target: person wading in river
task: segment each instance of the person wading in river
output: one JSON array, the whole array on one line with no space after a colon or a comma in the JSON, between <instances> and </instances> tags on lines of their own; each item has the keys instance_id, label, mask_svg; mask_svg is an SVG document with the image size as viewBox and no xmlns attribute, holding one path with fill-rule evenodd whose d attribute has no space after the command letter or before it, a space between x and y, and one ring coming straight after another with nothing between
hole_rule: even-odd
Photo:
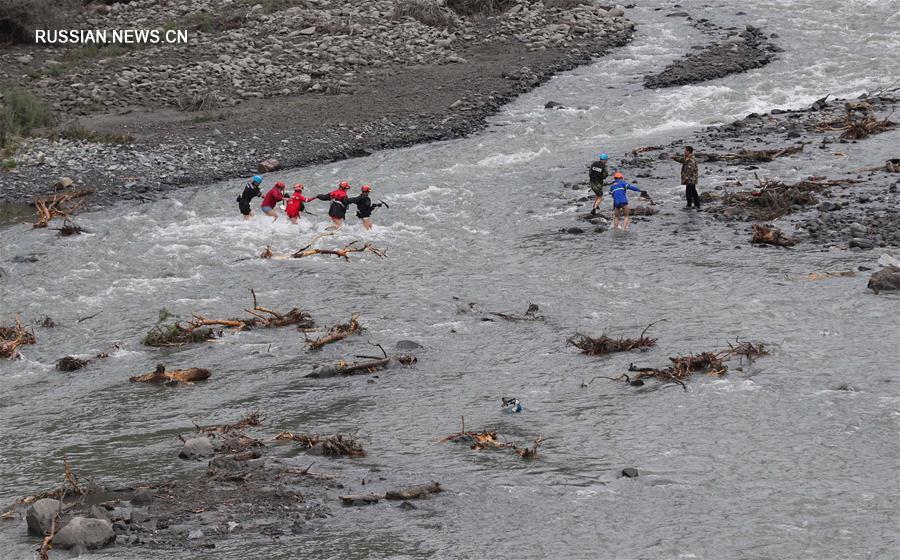
<instances>
[{"instance_id":1,"label":"person wading in river","mask_svg":"<svg viewBox=\"0 0 900 560\"><path fill-rule=\"evenodd\" d=\"M237 198L239 209L245 220L250 219L252 215L252 212L250 202L253 198L261 196L261 191L260 186L263 180L262 176L255 175L245 186L242 192Z\"/></svg>"},{"instance_id":2,"label":"person wading in river","mask_svg":"<svg viewBox=\"0 0 900 560\"><path fill-rule=\"evenodd\" d=\"M348 205L352 204L356 204L357 208L357 217L361 219L364 229L370 230L373 224L370 219L371 214L376 207L381 207L383 203L377 203L373 204L369 196L371 189L370 185L363 185L361 188L361 194L355 197L347 198L345 203Z\"/></svg>"},{"instance_id":3,"label":"person wading in river","mask_svg":"<svg viewBox=\"0 0 900 560\"><path fill-rule=\"evenodd\" d=\"M608 171L607 167L608 157L607 153L601 153L598 160L589 165L589 179L590 187L594 194L595 198L590 214L596 216L596 212L602 202L604 183L608 175Z\"/></svg>"},{"instance_id":4,"label":"person wading in river","mask_svg":"<svg viewBox=\"0 0 900 560\"><path fill-rule=\"evenodd\" d=\"M698 169L696 160L694 156L694 148L686 145L683 156L673 156L671 159L682 164L681 173L681 183L685 186L686 210L694 206L699 209L701 204L699 195L696 187L698 180Z\"/></svg>"},{"instance_id":5,"label":"person wading in river","mask_svg":"<svg viewBox=\"0 0 900 560\"><path fill-rule=\"evenodd\" d=\"M331 201L331 205L329 209L329 216L333 222L335 227L341 228L345 217L347 207L346 202L348 197L347 190L351 187L348 182L344 181L339 184L338 188L330 192L317 195L316 198L320 200Z\"/></svg>"},{"instance_id":6,"label":"person wading in river","mask_svg":"<svg viewBox=\"0 0 900 560\"><path fill-rule=\"evenodd\" d=\"M278 217L275 211L276 204L284 200L284 190L286 186L283 182L279 181L266 194L261 205L261 210L267 215L273 217L273 222L277 221Z\"/></svg>"},{"instance_id":7,"label":"person wading in river","mask_svg":"<svg viewBox=\"0 0 900 560\"><path fill-rule=\"evenodd\" d=\"M627 230L629 225L629 210L628 205L627 190L631 190L643 194L646 192L626 182L622 173L617 171L613 176L615 180L611 185L609 190L610 194L613 198L614 210L614 225L613 229L618 229L619 225L620 216L624 214L623 230Z\"/></svg>"},{"instance_id":8,"label":"person wading in river","mask_svg":"<svg viewBox=\"0 0 900 560\"><path fill-rule=\"evenodd\" d=\"M286 203L285 212L292 223L296 224L299 220L300 214L304 209L304 204L317 199L315 197L309 198L305 197L302 193L304 185L297 183L293 188L293 194Z\"/></svg>"}]
</instances>

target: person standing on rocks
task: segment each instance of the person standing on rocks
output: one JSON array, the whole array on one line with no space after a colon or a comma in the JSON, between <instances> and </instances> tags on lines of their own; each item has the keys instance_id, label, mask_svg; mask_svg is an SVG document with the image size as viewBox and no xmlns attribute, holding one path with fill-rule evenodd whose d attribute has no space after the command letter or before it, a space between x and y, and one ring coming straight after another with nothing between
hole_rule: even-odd
<instances>
[{"instance_id":1,"label":"person standing on rocks","mask_svg":"<svg viewBox=\"0 0 900 560\"><path fill-rule=\"evenodd\" d=\"M252 215L252 212L250 202L253 198L261 196L260 186L263 180L261 176L255 175L245 186L242 192L237 198L239 209L245 220L250 219Z\"/></svg>"},{"instance_id":2,"label":"person standing on rocks","mask_svg":"<svg viewBox=\"0 0 900 560\"><path fill-rule=\"evenodd\" d=\"M276 205L284 199L284 190L287 186L282 182L280 181L275 184L275 186L266 193L261 206L262 211L267 215L273 217L273 222L277 221L278 217L275 211Z\"/></svg>"},{"instance_id":3,"label":"person standing on rocks","mask_svg":"<svg viewBox=\"0 0 900 560\"><path fill-rule=\"evenodd\" d=\"M373 226L370 217L374 209L383 205L382 203L373 204L369 196L371 189L370 185L363 185L361 188L361 195L346 199L346 204L356 204L357 208L357 217L361 219L363 226L365 230L371 230Z\"/></svg>"},{"instance_id":4,"label":"person standing on rocks","mask_svg":"<svg viewBox=\"0 0 900 560\"><path fill-rule=\"evenodd\" d=\"M685 186L686 210L693 206L699 209L701 204L699 195L696 187L698 180L698 168L696 160L694 156L694 148L691 146L686 146L684 150L684 156L672 156L671 159L682 164L681 173L681 183Z\"/></svg>"},{"instance_id":5,"label":"person standing on rocks","mask_svg":"<svg viewBox=\"0 0 900 560\"><path fill-rule=\"evenodd\" d=\"M317 199L315 197L309 198L305 197L302 193L304 185L298 183L294 185L293 190L294 190L293 194L286 204L285 213L293 224L297 224L299 219L300 214L304 209L304 204Z\"/></svg>"},{"instance_id":6,"label":"person standing on rocks","mask_svg":"<svg viewBox=\"0 0 900 560\"><path fill-rule=\"evenodd\" d=\"M614 224L613 229L618 229L620 218L624 214L623 230L627 230L629 225L629 210L628 205L627 190L631 190L645 195L645 192L638 188L626 182L622 173L618 171L614 173L614 181L611 185L609 190L610 194L613 198L614 210Z\"/></svg>"},{"instance_id":7,"label":"person standing on rocks","mask_svg":"<svg viewBox=\"0 0 900 560\"><path fill-rule=\"evenodd\" d=\"M350 184L343 180L336 189L330 192L317 195L316 198L320 200L331 201L331 205L329 209L329 216L334 224L335 228L341 228L345 217L347 206L347 192L350 188Z\"/></svg>"},{"instance_id":8,"label":"person standing on rocks","mask_svg":"<svg viewBox=\"0 0 900 560\"><path fill-rule=\"evenodd\" d=\"M601 153L598 160L589 165L589 179L590 187L594 194L595 198L590 214L595 216L597 210L602 202L604 183L608 175L608 171L607 167L608 157L607 153Z\"/></svg>"}]
</instances>

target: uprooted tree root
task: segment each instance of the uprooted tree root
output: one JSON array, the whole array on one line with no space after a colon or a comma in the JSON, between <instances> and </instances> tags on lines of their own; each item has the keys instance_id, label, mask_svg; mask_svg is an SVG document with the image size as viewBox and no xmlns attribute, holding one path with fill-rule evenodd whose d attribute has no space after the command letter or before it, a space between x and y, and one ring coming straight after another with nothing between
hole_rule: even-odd
<instances>
[{"instance_id":1,"label":"uprooted tree root","mask_svg":"<svg viewBox=\"0 0 900 560\"><path fill-rule=\"evenodd\" d=\"M19 346L36 344L36 337L33 331L28 330L23 326L19 317L17 315L14 326L0 326L0 357L8 359L16 359L20 357Z\"/></svg>"},{"instance_id":2,"label":"uprooted tree root","mask_svg":"<svg viewBox=\"0 0 900 560\"><path fill-rule=\"evenodd\" d=\"M153 372L130 377L129 382L160 383L170 384L177 383L192 384L196 382L208 379L211 376L209 370L201 368L190 368L182 370L178 370L166 371L163 365L159 364Z\"/></svg>"},{"instance_id":3,"label":"uprooted tree root","mask_svg":"<svg viewBox=\"0 0 900 560\"><path fill-rule=\"evenodd\" d=\"M596 338L585 335L579 333L567 339L567 345L572 345L580 349L584 354L593 355L600 355L618 352L630 351L634 349L647 348L655 346L657 339L644 336L648 330L663 319L650 324L643 330L638 338L621 338L614 339L603 335Z\"/></svg>"},{"instance_id":4,"label":"uprooted tree root","mask_svg":"<svg viewBox=\"0 0 900 560\"><path fill-rule=\"evenodd\" d=\"M635 386L642 386L644 379L652 378L662 382L670 382L678 384L687 392L687 387L685 383L693 374L703 372L709 375L719 377L724 375L729 371L725 361L737 357L751 364L756 358L769 354L764 345L737 341L733 344L729 343L729 349L717 352L710 351L683 356L669 357L671 365L663 368L640 367L630 364L627 371L634 375L623 374L618 377L597 376L590 381L600 378L623 381ZM590 382L581 384L585 388Z\"/></svg>"},{"instance_id":5,"label":"uprooted tree root","mask_svg":"<svg viewBox=\"0 0 900 560\"><path fill-rule=\"evenodd\" d=\"M770 245L788 247L796 245L799 241L786 235L780 229L770 225L754 224L752 226L753 233L750 242L756 244L766 244Z\"/></svg>"},{"instance_id":6,"label":"uprooted tree root","mask_svg":"<svg viewBox=\"0 0 900 560\"><path fill-rule=\"evenodd\" d=\"M504 442L499 439L496 431L466 431L464 417L461 417L461 431L447 436L440 440L441 443L445 442L462 443L469 445L471 449L478 451L486 449L509 449L513 451L522 458L532 459L538 457L538 450L544 438L540 436L534 440L531 447L521 447L511 442Z\"/></svg>"},{"instance_id":7,"label":"uprooted tree root","mask_svg":"<svg viewBox=\"0 0 900 560\"><path fill-rule=\"evenodd\" d=\"M340 434L328 436L297 434L287 431L282 431L273 438L277 441L290 441L298 443L304 449L311 449L321 444L322 454L329 456L365 457L366 453L361 446L358 441L351 437Z\"/></svg>"},{"instance_id":8,"label":"uprooted tree root","mask_svg":"<svg viewBox=\"0 0 900 560\"><path fill-rule=\"evenodd\" d=\"M39 198L35 200L35 204L38 219L32 226L36 228L40 228L47 227L50 222L56 217L61 217L67 220L71 214L84 206L85 202L84 197L96 191L91 188L71 190L46 197Z\"/></svg>"},{"instance_id":9,"label":"uprooted tree root","mask_svg":"<svg viewBox=\"0 0 900 560\"><path fill-rule=\"evenodd\" d=\"M310 328L315 325L311 316L306 312L298 308L294 308L283 314L258 305L255 290L250 290L253 300L253 308L244 311L252 316L246 318L224 319L210 319L194 314L191 320L184 322L177 322L171 325L158 325L152 328L144 338L143 343L148 346L160 347L165 346L175 346L209 340L221 335L222 330L216 331L214 327L230 328L234 331L248 330L256 328L273 328L291 325L296 325L300 328Z\"/></svg>"},{"instance_id":10,"label":"uprooted tree root","mask_svg":"<svg viewBox=\"0 0 900 560\"><path fill-rule=\"evenodd\" d=\"M890 121L890 116L880 120L875 115L875 109L871 103L864 101L845 103L845 114L842 119L820 122L814 127L817 132L842 132L839 139L846 140L857 140L896 128L897 123Z\"/></svg>"},{"instance_id":11,"label":"uprooted tree root","mask_svg":"<svg viewBox=\"0 0 900 560\"><path fill-rule=\"evenodd\" d=\"M782 156L791 155L801 152L804 146L793 146L779 149L756 150L742 149L737 152L720 154L714 153L697 153L695 156L698 161L708 162L719 161L723 161L741 164L749 163L770 162Z\"/></svg>"},{"instance_id":12,"label":"uprooted tree root","mask_svg":"<svg viewBox=\"0 0 900 560\"><path fill-rule=\"evenodd\" d=\"M358 321L358 314L353 314L347 324L337 324L332 327L327 334L316 339L306 339L310 349L317 350L328 344L340 341L355 333L359 333L362 329Z\"/></svg>"}]
</instances>

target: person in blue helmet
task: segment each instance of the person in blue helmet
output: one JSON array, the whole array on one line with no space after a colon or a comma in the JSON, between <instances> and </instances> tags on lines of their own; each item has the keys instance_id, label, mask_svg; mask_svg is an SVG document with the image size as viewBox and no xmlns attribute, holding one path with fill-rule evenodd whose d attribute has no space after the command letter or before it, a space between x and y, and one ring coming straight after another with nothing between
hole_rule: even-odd
<instances>
[{"instance_id":1,"label":"person in blue helmet","mask_svg":"<svg viewBox=\"0 0 900 560\"><path fill-rule=\"evenodd\" d=\"M262 196L260 187L264 178L256 174L245 186L242 192L237 198L239 209L245 220L250 218L252 216L252 212L250 202L253 198Z\"/></svg>"},{"instance_id":2,"label":"person in blue helmet","mask_svg":"<svg viewBox=\"0 0 900 560\"><path fill-rule=\"evenodd\" d=\"M609 159L607 153L601 153L598 160L589 165L589 181L590 187L595 196L591 211L591 215L596 215L596 212L602 202L604 183L608 176L607 163Z\"/></svg>"},{"instance_id":3,"label":"person in blue helmet","mask_svg":"<svg viewBox=\"0 0 900 560\"><path fill-rule=\"evenodd\" d=\"M642 194L646 194L644 191L626 182L622 173L618 171L613 174L614 180L609 189L610 194L613 198L614 212L614 224L613 229L619 229L620 216L624 215L623 230L627 230L629 223L629 214L627 190L631 190Z\"/></svg>"}]
</instances>

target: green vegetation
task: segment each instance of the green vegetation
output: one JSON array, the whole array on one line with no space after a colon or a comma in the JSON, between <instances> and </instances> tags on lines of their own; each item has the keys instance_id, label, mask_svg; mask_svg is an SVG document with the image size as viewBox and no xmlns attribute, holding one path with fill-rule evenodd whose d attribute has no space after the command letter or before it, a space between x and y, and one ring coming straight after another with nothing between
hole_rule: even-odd
<instances>
[{"instance_id":1,"label":"green vegetation","mask_svg":"<svg viewBox=\"0 0 900 560\"><path fill-rule=\"evenodd\" d=\"M11 88L1 92L3 104L0 108L0 148L7 155L11 155L17 147L19 138L29 135L33 129L50 126L54 119L51 111L44 101L27 90L20 88Z\"/></svg>"},{"instance_id":2,"label":"green vegetation","mask_svg":"<svg viewBox=\"0 0 900 560\"><path fill-rule=\"evenodd\" d=\"M17 163L14 159L10 158L0 162L0 169L7 170L16 168Z\"/></svg>"},{"instance_id":3,"label":"green vegetation","mask_svg":"<svg viewBox=\"0 0 900 560\"><path fill-rule=\"evenodd\" d=\"M32 69L26 74L33 78L38 78L46 76L54 77L67 74L89 63L99 59L117 57L137 47L137 45L127 45L111 44L98 46L92 45L67 50L58 63L46 65L40 68Z\"/></svg>"}]
</instances>

